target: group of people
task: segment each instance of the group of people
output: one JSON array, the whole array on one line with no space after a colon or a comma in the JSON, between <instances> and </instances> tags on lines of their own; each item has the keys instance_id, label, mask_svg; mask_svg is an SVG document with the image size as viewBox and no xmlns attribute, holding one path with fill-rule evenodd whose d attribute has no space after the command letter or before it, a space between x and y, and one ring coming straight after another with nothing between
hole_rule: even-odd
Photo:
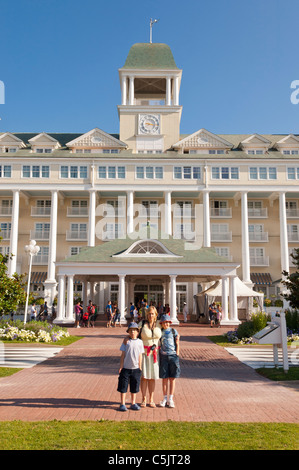
<instances>
[{"instance_id":1,"label":"group of people","mask_svg":"<svg viewBox=\"0 0 299 470\"><path fill-rule=\"evenodd\" d=\"M131 401L131 409L136 410L148 406L155 409L154 393L157 379L162 378L162 389L163 397L160 403L161 407L169 406L170 408L174 408L174 399L175 381L180 375L179 348L179 334L171 325L170 315L164 313L158 318L158 314L157 309L153 306L149 306L146 310L145 317L138 323L131 321L127 330L129 336L125 338L120 348L121 352L121 356L117 391L121 393L121 398L120 411L127 411L126 402L126 394L130 385ZM136 396L139 391L141 389L142 398L140 406L136 403Z\"/></svg>"},{"instance_id":2,"label":"group of people","mask_svg":"<svg viewBox=\"0 0 299 470\"><path fill-rule=\"evenodd\" d=\"M31 321L39 320L42 321L47 321L49 316L50 310L48 306L46 301L45 300L44 304L40 305L39 312L37 311L37 307L35 302L32 303L30 311L30 317ZM53 305L51 309L51 319L55 318L56 311L55 310L55 306Z\"/></svg>"},{"instance_id":3,"label":"group of people","mask_svg":"<svg viewBox=\"0 0 299 470\"><path fill-rule=\"evenodd\" d=\"M218 328L221 326L220 324L222 316L222 309L220 305L218 305L214 302L211 302L213 303L209 305L209 313L210 325L212 328L215 324Z\"/></svg>"},{"instance_id":4,"label":"group of people","mask_svg":"<svg viewBox=\"0 0 299 470\"><path fill-rule=\"evenodd\" d=\"M95 323L98 313L97 305L95 304L94 304L90 299L87 307L85 311L84 312L83 302L79 300L75 306L76 327L78 328L85 327L94 327Z\"/></svg>"},{"instance_id":5,"label":"group of people","mask_svg":"<svg viewBox=\"0 0 299 470\"><path fill-rule=\"evenodd\" d=\"M117 322L118 323L121 328L120 314L120 311L118 307L116 302L112 304L111 300L110 302L109 300L108 303L106 307L107 323L107 328L110 327L115 327Z\"/></svg>"}]
</instances>

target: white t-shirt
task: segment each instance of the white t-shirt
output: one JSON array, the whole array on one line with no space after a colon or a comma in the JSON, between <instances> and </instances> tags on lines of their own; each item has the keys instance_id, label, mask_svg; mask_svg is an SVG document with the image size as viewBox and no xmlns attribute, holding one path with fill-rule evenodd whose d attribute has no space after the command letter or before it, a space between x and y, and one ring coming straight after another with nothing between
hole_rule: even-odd
<instances>
[{"instance_id":1,"label":"white t-shirt","mask_svg":"<svg viewBox=\"0 0 299 470\"><path fill-rule=\"evenodd\" d=\"M142 340L137 338L138 339L129 339L127 343L127 344L122 343L120 350L125 352L124 362L123 367L126 369L138 369L139 367L139 357L144 351L144 346Z\"/></svg>"}]
</instances>

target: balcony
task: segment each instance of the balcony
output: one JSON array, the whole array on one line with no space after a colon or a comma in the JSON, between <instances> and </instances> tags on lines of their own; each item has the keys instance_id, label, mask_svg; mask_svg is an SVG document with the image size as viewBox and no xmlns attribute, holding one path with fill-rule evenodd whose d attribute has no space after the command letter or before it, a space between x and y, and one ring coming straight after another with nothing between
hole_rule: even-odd
<instances>
[{"instance_id":1,"label":"balcony","mask_svg":"<svg viewBox=\"0 0 299 470\"><path fill-rule=\"evenodd\" d=\"M50 231L34 230L30 230L30 239L39 240L49 240L49 237Z\"/></svg>"},{"instance_id":2,"label":"balcony","mask_svg":"<svg viewBox=\"0 0 299 470\"><path fill-rule=\"evenodd\" d=\"M12 207L8 207L2 206L0 208L0 216L11 216L12 214Z\"/></svg>"},{"instance_id":3,"label":"balcony","mask_svg":"<svg viewBox=\"0 0 299 470\"><path fill-rule=\"evenodd\" d=\"M210 217L215 218L231 218L232 216L232 209L230 208L211 208L210 211Z\"/></svg>"},{"instance_id":4,"label":"balcony","mask_svg":"<svg viewBox=\"0 0 299 470\"><path fill-rule=\"evenodd\" d=\"M48 255L37 255L32 257L32 264L35 265L48 265Z\"/></svg>"},{"instance_id":5,"label":"balcony","mask_svg":"<svg viewBox=\"0 0 299 470\"><path fill-rule=\"evenodd\" d=\"M87 241L88 235L87 236L87 231L79 231L67 230L66 233L66 240L69 241Z\"/></svg>"},{"instance_id":6,"label":"balcony","mask_svg":"<svg viewBox=\"0 0 299 470\"><path fill-rule=\"evenodd\" d=\"M250 265L253 266L269 266L269 256L250 256Z\"/></svg>"},{"instance_id":7,"label":"balcony","mask_svg":"<svg viewBox=\"0 0 299 470\"><path fill-rule=\"evenodd\" d=\"M267 212L267 208L248 208L248 217L251 218L267 218L268 216Z\"/></svg>"},{"instance_id":8,"label":"balcony","mask_svg":"<svg viewBox=\"0 0 299 470\"><path fill-rule=\"evenodd\" d=\"M249 242L268 242L268 232L249 232Z\"/></svg>"},{"instance_id":9,"label":"balcony","mask_svg":"<svg viewBox=\"0 0 299 470\"><path fill-rule=\"evenodd\" d=\"M223 233L217 232L211 232L211 241L214 242L232 242L232 233L231 231L229 232L221 232Z\"/></svg>"},{"instance_id":10,"label":"balcony","mask_svg":"<svg viewBox=\"0 0 299 470\"><path fill-rule=\"evenodd\" d=\"M288 233L288 241L291 242L298 242L299 240L299 232L291 232L293 233Z\"/></svg>"},{"instance_id":11,"label":"balcony","mask_svg":"<svg viewBox=\"0 0 299 470\"><path fill-rule=\"evenodd\" d=\"M49 217L51 214L51 207L31 207L31 216L36 217Z\"/></svg>"},{"instance_id":12,"label":"balcony","mask_svg":"<svg viewBox=\"0 0 299 470\"><path fill-rule=\"evenodd\" d=\"M177 218L195 218L195 208L187 207L175 207L174 212L174 217Z\"/></svg>"},{"instance_id":13,"label":"balcony","mask_svg":"<svg viewBox=\"0 0 299 470\"><path fill-rule=\"evenodd\" d=\"M299 218L299 209L295 208L293 209L286 209L286 214L287 218Z\"/></svg>"},{"instance_id":14,"label":"balcony","mask_svg":"<svg viewBox=\"0 0 299 470\"><path fill-rule=\"evenodd\" d=\"M0 237L4 240L8 240L10 239L11 231L12 230L0 230Z\"/></svg>"},{"instance_id":15,"label":"balcony","mask_svg":"<svg viewBox=\"0 0 299 470\"><path fill-rule=\"evenodd\" d=\"M126 212L124 207L114 207L110 205L106 205L104 208L103 216L109 218L122 218L126 217Z\"/></svg>"},{"instance_id":16,"label":"balcony","mask_svg":"<svg viewBox=\"0 0 299 470\"><path fill-rule=\"evenodd\" d=\"M88 217L88 207L67 207L67 217Z\"/></svg>"},{"instance_id":17,"label":"balcony","mask_svg":"<svg viewBox=\"0 0 299 470\"><path fill-rule=\"evenodd\" d=\"M159 209L157 208L143 208L139 213L139 217L143 218L154 219L160 218L161 215Z\"/></svg>"}]
</instances>

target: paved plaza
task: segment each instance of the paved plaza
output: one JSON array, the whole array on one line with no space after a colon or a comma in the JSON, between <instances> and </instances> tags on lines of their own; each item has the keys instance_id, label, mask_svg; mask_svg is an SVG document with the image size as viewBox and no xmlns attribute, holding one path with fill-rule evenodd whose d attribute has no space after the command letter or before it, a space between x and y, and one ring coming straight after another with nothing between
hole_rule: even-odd
<instances>
[{"instance_id":1,"label":"paved plaza","mask_svg":"<svg viewBox=\"0 0 299 470\"><path fill-rule=\"evenodd\" d=\"M252 368L242 362L223 348L216 345L208 339L209 335L219 335L231 328L213 329L206 325L180 324L177 328L181 336L181 365L182 373L176 384L174 409L156 407L152 408L147 407L138 411L118 412L120 394L116 391L120 358L119 348L125 333L125 327L108 328L100 327L93 328L69 329L70 334L82 335L83 339L57 352L33 367L28 367L10 377L0 378L0 420L22 420L27 421L50 420L120 420L163 421L169 420L202 422L215 421L242 422L278 422L299 423L299 403L298 382L287 386L263 378ZM158 404L162 396L162 385L159 379L156 386L155 400ZM140 404L141 394L137 396Z\"/></svg>"}]
</instances>

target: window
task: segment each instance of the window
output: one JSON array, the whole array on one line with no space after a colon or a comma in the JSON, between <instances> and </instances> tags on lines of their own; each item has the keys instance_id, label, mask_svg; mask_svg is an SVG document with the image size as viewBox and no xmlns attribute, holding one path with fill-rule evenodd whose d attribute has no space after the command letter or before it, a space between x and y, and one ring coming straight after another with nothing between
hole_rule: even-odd
<instances>
[{"instance_id":1,"label":"window","mask_svg":"<svg viewBox=\"0 0 299 470\"><path fill-rule=\"evenodd\" d=\"M285 155L299 155L299 151L297 150L284 150L281 152Z\"/></svg>"},{"instance_id":2,"label":"window","mask_svg":"<svg viewBox=\"0 0 299 470\"><path fill-rule=\"evenodd\" d=\"M217 255L225 258L229 260L230 260L230 251L228 247L215 247L215 252L216 250Z\"/></svg>"},{"instance_id":3,"label":"window","mask_svg":"<svg viewBox=\"0 0 299 470\"><path fill-rule=\"evenodd\" d=\"M126 175L126 170L125 166L107 166L109 167L103 166L99 166L98 169L98 178L103 179L107 179L105 178L112 179L125 179Z\"/></svg>"},{"instance_id":4,"label":"window","mask_svg":"<svg viewBox=\"0 0 299 470\"><path fill-rule=\"evenodd\" d=\"M248 150L247 153L249 155L260 155L264 154L264 151L262 150Z\"/></svg>"},{"instance_id":5,"label":"window","mask_svg":"<svg viewBox=\"0 0 299 470\"><path fill-rule=\"evenodd\" d=\"M201 167L195 166L182 166L184 167L175 166L173 169L173 175L174 179L201 179Z\"/></svg>"},{"instance_id":6,"label":"window","mask_svg":"<svg viewBox=\"0 0 299 470\"><path fill-rule=\"evenodd\" d=\"M235 179L233 180L239 179L239 168L237 167L212 167L212 179L217 179L226 180Z\"/></svg>"},{"instance_id":7,"label":"window","mask_svg":"<svg viewBox=\"0 0 299 470\"><path fill-rule=\"evenodd\" d=\"M22 170L22 177L25 178L49 178L50 174L50 171L49 166L41 165L43 166L37 165L23 165Z\"/></svg>"},{"instance_id":8,"label":"window","mask_svg":"<svg viewBox=\"0 0 299 470\"><path fill-rule=\"evenodd\" d=\"M73 246L71 247L70 248L70 254L71 256L75 256L75 255L79 254L82 248L83 247Z\"/></svg>"},{"instance_id":9,"label":"window","mask_svg":"<svg viewBox=\"0 0 299 470\"><path fill-rule=\"evenodd\" d=\"M63 178L69 178L73 179L82 178L87 178L87 166L77 166L69 165L71 166L63 165L60 168L60 177Z\"/></svg>"},{"instance_id":10,"label":"window","mask_svg":"<svg viewBox=\"0 0 299 470\"><path fill-rule=\"evenodd\" d=\"M163 179L163 167L146 166L146 167L141 166L137 166L135 170L135 173L136 179Z\"/></svg>"},{"instance_id":11,"label":"window","mask_svg":"<svg viewBox=\"0 0 299 470\"><path fill-rule=\"evenodd\" d=\"M277 178L277 169L274 167L250 167L249 170L249 179L254 180L276 180Z\"/></svg>"},{"instance_id":12,"label":"window","mask_svg":"<svg viewBox=\"0 0 299 470\"><path fill-rule=\"evenodd\" d=\"M50 148L36 148L35 153L52 153L53 150Z\"/></svg>"},{"instance_id":13,"label":"window","mask_svg":"<svg viewBox=\"0 0 299 470\"><path fill-rule=\"evenodd\" d=\"M11 166L9 165L0 165L0 178L11 178Z\"/></svg>"},{"instance_id":14,"label":"window","mask_svg":"<svg viewBox=\"0 0 299 470\"><path fill-rule=\"evenodd\" d=\"M115 239L121 238L123 234L122 225L123 224L119 224L107 223L106 226L106 230L107 231L103 232L103 238L104 240Z\"/></svg>"},{"instance_id":15,"label":"window","mask_svg":"<svg viewBox=\"0 0 299 470\"><path fill-rule=\"evenodd\" d=\"M287 169L287 178L290 180L294 180L299 179L299 167L290 167L288 168Z\"/></svg>"}]
</instances>

